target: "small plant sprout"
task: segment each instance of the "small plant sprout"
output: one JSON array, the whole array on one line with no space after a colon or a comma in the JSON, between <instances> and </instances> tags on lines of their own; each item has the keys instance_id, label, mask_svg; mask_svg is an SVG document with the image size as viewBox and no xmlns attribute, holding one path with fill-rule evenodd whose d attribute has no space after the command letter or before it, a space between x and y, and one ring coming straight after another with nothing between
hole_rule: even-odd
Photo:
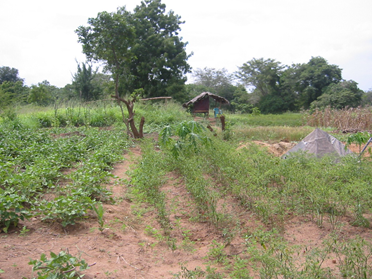
<instances>
[{"instance_id":1,"label":"small plant sprout","mask_svg":"<svg viewBox=\"0 0 373 280\"><path fill-rule=\"evenodd\" d=\"M105 211L102 205L102 203L97 203L96 205L92 204L92 208L95 212L97 215L99 226L99 230L102 232L104 229L104 213Z\"/></svg>"},{"instance_id":2,"label":"small plant sprout","mask_svg":"<svg viewBox=\"0 0 373 280\"><path fill-rule=\"evenodd\" d=\"M31 231L29 229L28 230L26 226L22 226L24 227L22 228L19 235L21 236L25 236L27 233L27 232Z\"/></svg>"}]
</instances>

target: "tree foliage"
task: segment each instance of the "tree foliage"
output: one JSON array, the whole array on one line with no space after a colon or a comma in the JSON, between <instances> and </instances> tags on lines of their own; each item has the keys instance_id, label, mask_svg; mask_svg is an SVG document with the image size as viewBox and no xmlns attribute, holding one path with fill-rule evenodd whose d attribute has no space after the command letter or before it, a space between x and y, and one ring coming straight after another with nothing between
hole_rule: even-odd
<instances>
[{"instance_id":1,"label":"tree foliage","mask_svg":"<svg viewBox=\"0 0 373 280\"><path fill-rule=\"evenodd\" d=\"M295 111L303 108L307 109L311 107L311 103L315 101L328 90L332 90L329 86L338 84L342 79L341 70L338 66L329 64L323 57L312 57L308 63L302 64L294 64L290 66L283 65L279 62L272 59L253 59L242 65L237 73L237 77L244 85L253 87L250 98L255 106L259 107L263 113L279 113L287 111ZM340 93L344 100L341 105L357 106L355 100L351 95L346 93L346 89L344 89L344 94ZM345 84L338 87L334 87L333 91L339 91L343 89ZM327 96L321 99L326 102Z\"/></svg>"},{"instance_id":2,"label":"tree foliage","mask_svg":"<svg viewBox=\"0 0 373 280\"><path fill-rule=\"evenodd\" d=\"M325 90L322 95L317 98L318 99L311 103L311 108L324 108L328 106L335 109L341 109L348 106L351 107L356 107L360 105L362 96L364 92L358 88L356 82L349 80L351 81L343 81L337 84L330 84Z\"/></svg>"},{"instance_id":3,"label":"tree foliage","mask_svg":"<svg viewBox=\"0 0 373 280\"><path fill-rule=\"evenodd\" d=\"M52 103L56 98L58 89L54 86L50 85L50 83L49 82L45 80L37 85L32 85L31 88L28 98L28 103L34 103L41 106L46 106Z\"/></svg>"},{"instance_id":4,"label":"tree foliage","mask_svg":"<svg viewBox=\"0 0 373 280\"><path fill-rule=\"evenodd\" d=\"M316 100L320 96L321 96L326 89L330 85L339 83L342 79L342 69L335 65L330 65L324 58L320 57L312 57L310 61L306 64L301 65L298 70L300 73L300 78L299 89L300 93L299 100L299 107L309 108L312 102Z\"/></svg>"},{"instance_id":5,"label":"tree foliage","mask_svg":"<svg viewBox=\"0 0 373 280\"><path fill-rule=\"evenodd\" d=\"M278 91L281 72L284 67L278 62L272 59L268 59L264 60L263 58L257 59L255 58L243 64L243 66L239 67L239 71L237 73L237 77L247 86L251 86L255 87L254 92L262 96L274 94Z\"/></svg>"},{"instance_id":6,"label":"tree foliage","mask_svg":"<svg viewBox=\"0 0 373 280\"><path fill-rule=\"evenodd\" d=\"M81 100L88 101L94 100L98 99L100 92L100 88L98 84L93 82L97 73L97 71L93 71L91 64L87 66L86 63L82 63L81 65L78 63L77 73L73 76L73 85L76 92Z\"/></svg>"},{"instance_id":7,"label":"tree foliage","mask_svg":"<svg viewBox=\"0 0 373 280\"><path fill-rule=\"evenodd\" d=\"M129 71L129 63L131 59L136 59L131 49L132 48L135 35L134 27L129 24L130 13L123 7L112 13L104 12L98 13L97 18L88 18L88 27L80 26L76 31L80 42L83 46L83 52L87 57L90 60L98 61L104 63L106 71L112 73L115 83L115 95L118 96L123 95L127 92L119 92L119 85L127 80L132 80L133 78Z\"/></svg>"},{"instance_id":8,"label":"tree foliage","mask_svg":"<svg viewBox=\"0 0 373 280\"><path fill-rule=\"evenodd\" d=\"M8 81L4 81L0 86L0 108L3 107L3 108L12 104L26 104L29 91L29 88L23 85L23 81L18 81L14 82Z\"/></svg>"},{"instance_id":9,"label":"tree foliage","mask_svg":"<svg viewBox=\"0 0 373 280\"><path fill-rule=\"evenodd\" d=\"M11 68L7 66L2 66L4 67L0 67L0 84L1 84L6 81L11 82L23 82L23 79L20 78L18 73L18 69L14 68Z\"/></svg>"},{"instance_id":10,"label":"tree foliage","mask_svg":"<svg viewBox=\"0 0 373 280\"><path fill-rule=\"evenodd\" d=\"M131 22L135 29L135 39L133 47L133 52L136 58L130 62L130 71L136 78L126 85L132 93L133 89L143 88L147 97L164 96L172 96L178 100L183 100L184 94L184 86L186 79L185 74L189 72L191 68L187 61L190 56L185 51L187 43L183 42L181 37L179 37L180 25L184 23L181 18L172 11L166 12L166 5L161 3L161 0L146 0L136 7L131 18Z\"/></svg>"},{"instance_id":11,"label":"tree foliage","mask_svg":"<svg viewBox=\"0 0 373 280\"><path fill-rule=\"evenodd\" d=\"M83 44L83 51L89 59L104 62L106 69L112 73L115 84L115 95L120 96L129 94L143 87L145 96L149 97L156 96L173 96L179 99L184 93L185 74L191 69L187 62L188 56L185 50L186 45L178 35L180 29L179 25L183 23L179 16L170 11L167 15L165 11L166 7L160 0L146 0L136 7L133 13L129 12L123 7L112 13L102 12L95 18L89 18L87 27L81 26L76 30L79 38L79 42Z\"/></svg>"},{"instance_id":12,"label":"tree foliage","mask_svg":"<svg viewBox=\"0 0 373 280\"><path fill-rule=\"evenodd\" d=\"M243 85L239 85L234 92L233 96L234 96L233 100L231 102L231 106L232 110L236 112L247 113L252 113L252 111L254 107L253 103L250 99L250 95L247 91L245 87Z\"/></svg>"},{"instance_id":13,"label":"tree foliage","mask_svg":"<svg viewBox=\"0 0 373 280\"><path fill-rule=\"evenodd\" d=\"M234 81L234 75L229 73L225 68L221 69L209 68L205 67L204 69L197 68L192 75L195 80L195 84L204 86L211 89L212 93L222 96L228 90L226 89L231 87Z\"/></svg>"},{"instance_id":14,"label":"tree foliage","mask_svg":"<svg viewBox=\"0 0 373 280\"><path fill-rule=\"evenodd\" d=\"M205 67L204 69L197 68L197 70L193 71L194 83L195 87L193 88L189 87L188 90L198 90L194 96L200 94L205 91L207 91L223 97L227 99L228 101L232 101L235 97L235 93L238 88L234 85L235 79L234 74L229 73L227 69L223 68L224 69L218 69Z\"/></svg>"},{"instance_id":15,"label":"tree foliage","mask_svg":"<svg viewBox=\"0 0 373 280\"><path fill-rule=\"evenodd\" d=\"M362 95L361 105L364 106L372 106L372 91L371 89L369 90L364 92Z\"/></svg>"}]
</instances>

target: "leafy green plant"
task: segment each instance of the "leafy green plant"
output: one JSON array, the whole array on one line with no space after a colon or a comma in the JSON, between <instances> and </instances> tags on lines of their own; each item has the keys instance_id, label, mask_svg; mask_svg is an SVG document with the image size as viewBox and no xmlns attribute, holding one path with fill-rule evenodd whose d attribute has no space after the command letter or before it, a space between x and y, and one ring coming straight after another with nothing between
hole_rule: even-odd
<instances>
[{"instance_id":1,"label":"leafy green plant","mask_svg":"<svg viewBox=\"0 0 373 280\"><path fill-rule=\"evenodd\" d=\"M261 112L259 108L255 107L252 109L252 116L257 116L261 115Z\"/></svg>"},{"instance_id":2,"label":"leafy green plant","mask_svg":"<svg viewBox=\"0 0 373 280\"><path fill-rule=\"evenodd\" d=\"M0 225L2 226L2 230L7 233L10 225L17 226L20 220L28 219L32 216L29 210L24 208L23 204L27 201L25 198L14 193L9 193L5 192L0 189Z\"/></svg>"},{"instance_id":3,"label":"leafy green plant","mask_svg":"<svg viewBox=\"0 0 373 280\"><path fill-rule=\"evenodd\" d=\"M20 231L20 234L18 235L22 236L26 236L26 235L30 230L26 228L28 227L24 226L23 227Z\"/></svg>"},{"instance_id":4,"label":"leafy green plant","mask_svg":"<svg viewBox=\"0 0 373 280\"><path fill-rule=\"evenodd\" d=\"M213 267L210 267L209 264L206 268L206 279L221 279L225 278L223 274L217 271L217 268Z\"/></svg>"},{"instance_id":5,"label":"leafy green plant","mask_svg":"<svg viewBox=\"0 0 373 280\"><path fill-rule=\"evenodd\" d=\"M246 259L241 259L240 257L236 256L235 255L233 267L233 271L229 274L229 277L233 279L250 279L251 277L247 265L248 267L248 260Z\"/></svg>"},{"instance_id":6,"label":"leafy green plant","mask_svg":"<svg viewBox=\"0 0 373 280\"><path fill-rule=\"evenodd\" d=\"M362 226L368 228L370 227L370 223L368 219L367 219L363 216L363 212L362 205L359 203L357 203L355 213L355 218L353 222L351 224L355 226Z\"/></svg>"},{"instance_id":7,"label":"leafy green plant","mask_svg":"<svg viewBox=\"0 0 373 280\"><path fill-rule=\"evenodd\" d=\"M194 268L193 270L189 270L186 266L182 265L181 266L181 271L178 273L174 274L174 276L178 279L200 279L205 276L206 272L204 271L199 267Z\"/></svg>"},{"instance_id":8,"label":"leafy green plant","mask_svg":"<svg viewBox=\"0 0 373 280\"><path fill-rule=\"evenodd\" d=\"M164 238L162 234L161 233L160 234L158 230L154 228L149 225L147 225L145 229L145 232L147 235L155 237L156 239L160 241L164 240Z\"/></svg>"},{"instance_id":9,"label":"leafy green plant","mask_svg":"<svg viewBox=\"0 0 373 280\"><path fill-rule=\"evenodd\" d=\"M357 132L357 133L349 135L347 139L346 145L345 148L346 149L352 144L354 143L358 145L359 145L359 154L361 151L361 145L367 142L372 137L371 133L367 132Z\"/></svg>"},{"instance_id":10,"label":"leafy green plant","mask_svg":"<svg viewBox=\"0 0 373 280\"><path fill-rule=\"evenodd\" d=\"M79 257L75 257L71 255L68 251L62 251L57 254L50 252L50 258L48 259L45 254L42 254L40 260L30 260L29 265L33 265L32 271L37 271L38 279L81 279L84 275L80 273L90 267L85 260ZM79 269L77 272L77 267Z\"/></svg>"},{"instance_id":11,"label":"leafy green plant","mask_svg":"<svg viewBox=\"0 0 373 280\"><path fill-rule=\"evenodd\" d=\"M372 244L366 241L358 236L348 242L334 240L334 250L338 256L339 262L339 268L344 278L371 279L372 275L372 266L371 262L372 252Z\"/></svg>"},{"instance_id":12,"label":"leafy green plant","mask_svg":"<svg viewBox=\"0 0 373 280\"><path fill-rule=\"evenodd\" d=\"M88 197L59 196L52 201L43 203L39 206L39 210L43 216L42 221L49 220L56 221L60 222L63 227L65 227L70 224L70 225L74 225L77 220L85 217L87 213L87 209L91 208L92 202L90 198Z\"/></svg>"},{"instance_id":13,"label":"leafy green plant","mask_svg":"<svg viewBox=\"0 0 373 280\"><path fill-rule=\"evenodd\" d=\"M182 241L181 248L185 250L185 251L189 251L191 252L195 251L194 244L196 243L190 239L192 234L191 235L190 230L184 230L182 233L183 240Z\"/></svg>"},{"instance_id":14,"label":"leafy green plant","mask_svg":"<svg viewBox=\"0 0 373 280\"><path fill-rule=\"evenodd\" d=\"M160 133L160 144L164 147L170 147L171 151L176 159L181 153L187 154L193 151L197 153L199 149L199 145L205 146L209 146L211 143L211 139L203 133L207 130L202 126L202 125L194 121L185 121L180 123L180 124L173 128L170 126L165 126ZM176 135L177 139L176 140L171 137Z\"/></svg>"},{"instance_id":15,"label":"leafy green plant","mask_svg":"<svg viewBox=\"0 0 373 280\"><path fill-rule=\"evenodd\" d=\"M94 204L90 205L92 206L92 208L97 215L99 226L99 230L102 232L104 229L104 221L105 223L104 217L104 213L105 211L102 205L102 203L97 203L96 205Z\"/></svg>"},{"instance_id":16,"label":"leafy green plant","mask_svg":"<svg viewBox=\"0 0 373 280\"><path fill-rule=\"evenodd\" d=\"M209 246L210 248L207 254L207 258L211 259L217 262L218 263L222 263L226 261L227 256L224 250L224 244L220 244L215 240L213 240L211 245Z\"/></svg>"}]
</instances>

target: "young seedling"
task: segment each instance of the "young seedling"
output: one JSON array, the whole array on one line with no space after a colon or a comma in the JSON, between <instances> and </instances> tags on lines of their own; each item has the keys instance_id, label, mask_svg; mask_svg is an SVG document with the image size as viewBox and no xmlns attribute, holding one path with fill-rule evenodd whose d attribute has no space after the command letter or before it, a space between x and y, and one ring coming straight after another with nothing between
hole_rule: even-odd
<instances>
[{"instance_id":1,"label":"young seedling","mask_svg":"<svg viewBox=\"0 0 373 280\"><path fill-rule=\"evenodd\" d=\"M28 230L26 226L23 226L22 230L21 230L19 235L21 236L25 236L27 233L27 232L31 231L29 229Z\"/></svg>"},{"instance_id":2,"label":"young seedling","mask_svg":"<svg viewBox=\"0 0 373 280\"><path fill-rule=\"evenodd\" d=\"M97 203L96 205L92 204L92 208L95 212L97 215L99 226L99 230L102 232L104 229L104 223L105 221L103 216L105 211L101 203ZM97 208L96 206L97 204Z\"/></svg>"}]
</instances>

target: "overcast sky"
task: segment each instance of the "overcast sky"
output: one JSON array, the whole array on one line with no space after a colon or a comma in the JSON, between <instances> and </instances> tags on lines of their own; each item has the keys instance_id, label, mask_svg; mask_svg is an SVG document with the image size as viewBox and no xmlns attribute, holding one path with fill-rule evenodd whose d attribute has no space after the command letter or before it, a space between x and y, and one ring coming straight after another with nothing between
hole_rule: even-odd
<instances>
[{"instance_id":1,"label":"overcast sky","mask_svg":"<svg viewBox=\"0 0 373 280\"><path fill-rule=\"evenodd\" d=\"M186 52L195 54L187 61L195 69L205 67L219 69L226 68L230 73L235 71L246 62L254 58L273 59L285 65L296 63L306 63L313 57L320 56L343 69L342 74L343 79L356 81L362 90L372 89L372 0L231 0L227 1L209 0L163 0L168 10L172 10L186 22L181 26L183 41L189 42ZM87 26L87 20L102 11L115 12L117 7L126 6L130 12L140 4L141 0L106 0L102 1L82 0L66 0L62 1L40 0L0 0L0 66L8 66L19 70L19 75L28 86L47 80L54 86L63 87L70 82L77 68L76 60L84 63L85 57L82 53L82 46L77 41L77 36L74 31L81 25Z\"/></svg>"}]
</instances>

